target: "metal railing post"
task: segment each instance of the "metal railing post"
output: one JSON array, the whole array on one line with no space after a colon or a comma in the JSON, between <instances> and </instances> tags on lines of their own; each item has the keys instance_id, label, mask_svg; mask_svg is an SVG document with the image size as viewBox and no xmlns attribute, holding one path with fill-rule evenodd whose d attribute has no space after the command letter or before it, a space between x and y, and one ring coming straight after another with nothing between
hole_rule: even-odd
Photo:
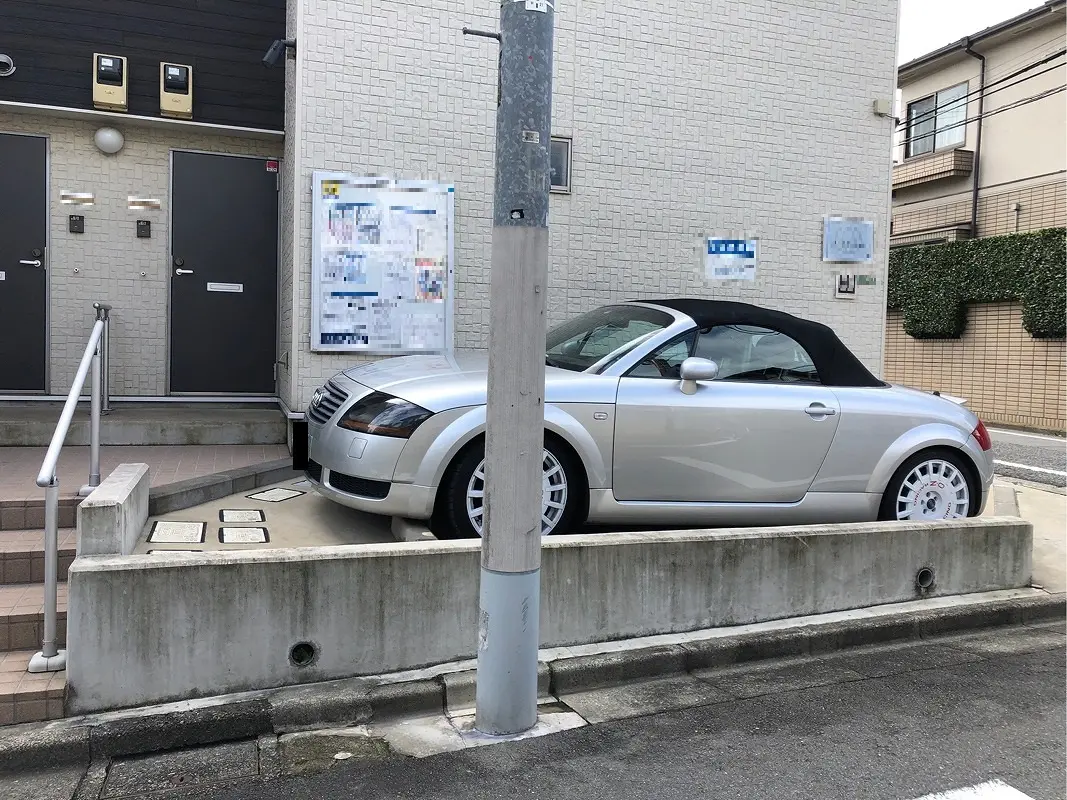
<instances>
[{"instance_id":1,"label":"metal railing post","mask_svg":"<svg viewBox=\"0 0 1067 800\"><path fill-rule=\"evenodd\" d=\"M66 668L67 653L57 647L58 537L59 489L57 473L60 454L81 397L85 382L91 370L90 467L89 484L81 489L80 494L87 494L100 484L100 419L103 384L102 349L107 316L110 306L94 304L98 316L91 333L36 480L38 486L45 489L44 629L41 650L30 659L27 671L33 673L60 671Z\"/></svg>"},{"instance_id":2,"label":"metal railing post","mask_svg":"<svg viewBox=\"0 0 1067 800\"><path fill-rule=\"evenodd\" d=\"M91 376L90 430L90 459L88 483L79 490L79 495L84 497L91 493L101 483L100 464L100 421L101 411L102 369L101 348L99 344L92 357Z\"/></svg>"},{"instance_id":3,"label":"metal railing post","mask_svg":"<svg viewBox=\"0 0 1067 800\"><path fill-rule=\"evenodd\" d=\"M104 322L100 347L102 380L101 401L101 413L105 415L110 413L110 366L109 362L110 346L110 316L111 305L102 303L94 303L94 308L97 312L97 319Z\"/></svg>"},{"instance_id":4,"label":"metal railing post","mask_svg":"<svg viewBox=\"0 0 1067 800\"><path fill-rule=\"evenodd\" d=\"M57 644L57 629L58 551L58 519L59 487L57 478L53 475L51 483L45 489L45 547L44 570L45 587L44 596L44 628L41 651L35 654L29 662L28 671L32 673L59 671L66 668L66 651L59 650Z\"/></svg>"}]
</instances>

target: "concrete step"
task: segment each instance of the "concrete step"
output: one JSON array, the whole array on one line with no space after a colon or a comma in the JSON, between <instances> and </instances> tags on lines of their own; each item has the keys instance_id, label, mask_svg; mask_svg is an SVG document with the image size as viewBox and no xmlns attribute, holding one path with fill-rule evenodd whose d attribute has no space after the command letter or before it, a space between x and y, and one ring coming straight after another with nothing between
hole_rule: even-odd
<instances>
[{"instance_id":1,"label":"concrete step","mask_svg":"<svg viewBox=\"0 0 1067 800\"><path fill-rule=\"evenodd\" d=\"M110 413L101 417L101 443L105 445L266 445L285 444L287 440L287 422L280 410L274 405L242 405L162 403L114 403ZM62 404L50 402L0 402L0 446L44 447L49 444L61 412ZM88 401L79 405L66 440L66 445L81 446L89 444L89 414Z\"/></svg>"},{"instance_id":2,"label":"concrete step","mask_svg":"<svg viewBox=\"0 0 1067 800\"><path fill-rule=\"evenodd\" d=\"M42 583L32 584L0 584L0 653L21 650L40 649L43 633L43 615L44 587ZM65 642L67 602L67 587L65 583L60 583L58 589L57 639L61 647Z\"/></svg>"},{"instance_id":3,"label":"concrete step","mask_svg":"<svg viewBox=\"0 0 1067 800\"><path fill-rule=\"evenodd\" d=\"M0 726L58 719L64 717L64 701L66 682L65 671L35 674L27 673L27 666L37 648L0 653Z\"/></svg>"},{"instance_id":4,"label":"concrete step","mask_svg":"<svg viewBox=\"0 0 1067 800\"><path fill-rule=\"evenodd\" d=\"M41 490L41 497L29 499L0 497L0 531L17 531L43 528L45 516L43 490ZM73 528L76 523L76 511L81 498L75 497L59 497L58 524L60 528ZM32 483L33 478L27 478L28 482ZM0 460L4 454L0 452Z\"/></svg>"},{"instance_id":5,"label":"concrete step","mask_svg":"<svg viewBox=\"0 0 1067 800\"><path fill-rule=\"evenodd\" d=\"M27 530L0 530L0 585L39 583L44 581L44 533L40 530ZM58 579L65 583L69 568L76 555L77 541L77 531L71 527L58 531Z\"/></svg>"}]
</instances>

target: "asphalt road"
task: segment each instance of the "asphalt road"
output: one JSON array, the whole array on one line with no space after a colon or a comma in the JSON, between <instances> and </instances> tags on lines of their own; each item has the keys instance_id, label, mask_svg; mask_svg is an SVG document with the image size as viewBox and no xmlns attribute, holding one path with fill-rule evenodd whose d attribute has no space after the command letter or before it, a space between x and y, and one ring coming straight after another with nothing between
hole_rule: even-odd
<instances>
[{"instance_id":1,"label":"asphalt road","mask_svg":"<svg viewBox=\"0 0 1067 800\"><path fill-rule=\"evenodd\" d=\"M1006 477L1015 478L1062 487L1067 486L1067 441L1063 438L1015 432L991 428L997 473Z\"/></svg>"},{"instance_id":2,"label":"asphalt road","mask_svg":"<svg viewBox=\"0 0 1067 800\"><path fill-rule=\"evenodd\" d=\"M263 780L255 776L173 792L139 794L133 781L122 792L116 784L102 796L252 800L371 798L378 800L556 800L672 800L789 799L906 800L999 779L1033 800L1065 799L1065 657L1062 622L1031 638L1032 629L982 634L976 660L960 664L931 657L936 650L959 652L955 645L902 657L901 651L879 651L867 659L864 675L890 673L884 677L844 678L822 686L799 689L787 673L775 673L775 681L740 679L760 689L744 699L602 723L540 738L415 759L392 755L338 762L320 773ZM215 759L216 781L226 770L223 760Z\"/></svg>"}]
</instances>

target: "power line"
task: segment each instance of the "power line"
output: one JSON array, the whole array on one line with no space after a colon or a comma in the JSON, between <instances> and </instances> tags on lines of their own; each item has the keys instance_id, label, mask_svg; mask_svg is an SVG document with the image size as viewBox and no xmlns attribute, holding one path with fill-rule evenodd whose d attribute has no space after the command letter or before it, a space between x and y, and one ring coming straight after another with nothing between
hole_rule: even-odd
<instances>
[{"instance_id":1,"label":"power line","mask_svg":"<svg viewBox=\"0 0 1067 800\"><path fill-rule=\"evenodd\" d=\"M1065 65L1057 65L1025 78L1012 84L990 91L992 87L999 85L1028 71L1067 54L1067 49L1054 53L987 84L983 87L973 90L962 96L922 114L913 119L900 122L897 128L902 128L921 122L924 118L935 114L951 105L958 103L975 95L981 94L984 96L1018 84L1029 79L1053 70L1058 69Z\"/></svg>"},{"instance_id":2,"label":"power line","mask_svg":"<svg viewBox=\"0 0 1067 800\"><path fill-rule=\"evenodd\" d=\"M961 97L944 104L928 112L924 112L913 119L906 119L898 124L898 130L921 124L932 115L949 110L954 106L964 107L968 104L963 102L966 96ZM1045 69L1031 75L1026 76L1012 83L998 87L982 94L982 98L1003 90L1011 88L1044 74L1063 68L1065 64L1059 64Z\"/></svg>"},{"instance_id":3,"label":"power line","mask_svg":"<svg viewBox=\"0 0 1067 800\"><path fill-rule=\"evenodd\" d=\"M906 139L907 144L937 135L949 130L1010 110L1014 109L1067 90L1067 85L1062 85L998 108L944 127L923 135Z\"/></svg>"}]
</instances>

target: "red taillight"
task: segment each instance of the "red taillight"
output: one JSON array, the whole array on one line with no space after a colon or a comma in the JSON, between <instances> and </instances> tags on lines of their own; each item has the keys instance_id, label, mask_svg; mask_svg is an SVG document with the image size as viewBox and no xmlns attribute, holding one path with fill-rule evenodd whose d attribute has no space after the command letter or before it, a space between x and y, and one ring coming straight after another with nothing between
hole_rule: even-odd
<instances>
[{"instance_id":1,"label":"red taillight","mask_svg":"<svg viewBox=\"0 0 1067 800\"><path fill-rule=\"evenodd\" d=\"M972 434L983 451L989 451L992 446L991 438L983 422L979 420L978 424Z\"/></svg>"}]
</instances>

